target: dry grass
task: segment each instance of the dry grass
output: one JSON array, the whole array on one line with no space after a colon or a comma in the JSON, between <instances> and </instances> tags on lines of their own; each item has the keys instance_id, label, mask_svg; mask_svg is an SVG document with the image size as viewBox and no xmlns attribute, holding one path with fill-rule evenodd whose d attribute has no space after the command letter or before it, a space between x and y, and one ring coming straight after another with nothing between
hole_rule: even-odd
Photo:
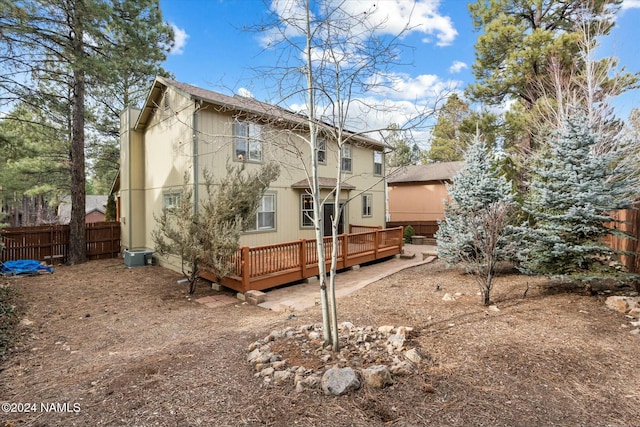
<instances>
[{"instance_id":1,"label":"dry grass","mask_svg":"<svg viewBox=\"0 0 640 427\"><path fill-rule=\"evenodd\" d=\"M438 263L412 268L375 283L338 302L340 319L359 326L404 325L415 327L415 340L430 359L415 375L382 390L361 390L349 396L326 397L318 393L297 394L292 387L264 385L245 361L247 345L271 330L321 321L318 307L297 314L295 318L239 303L212 309L186 298L186 285L176 285L177 275L158 267L126 269L119 260L104 260L71 267L58 267L53 275L11 280L11 286L18 289L26 306L25 317L35 323L20 330L22 338L2 366L0 374L0 399L4 402L67 402L80 404L80 413L0 413L0 422L10 426L127 425L274 425L440 425L444 426L557 425L567 426L598 425L638 426L640 411L638 356L639 338L629 333L628 318L604 308L604 290L596 297L582 295L582 289L511 274L498 278L492 295L499 312L482 306L473 281L459 272L446 270ZM443 302L443 293L461 293L455 302ZM215 294L201 285L197 297ZM611 289L613 294L627 289Z\"/></svg>"}]
</instances>

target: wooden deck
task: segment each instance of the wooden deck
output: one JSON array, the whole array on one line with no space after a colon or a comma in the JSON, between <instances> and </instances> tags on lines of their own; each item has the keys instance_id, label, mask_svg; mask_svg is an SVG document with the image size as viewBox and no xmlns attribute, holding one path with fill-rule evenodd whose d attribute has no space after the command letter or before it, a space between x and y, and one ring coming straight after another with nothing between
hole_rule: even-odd
<instances>
[{"instance_id":1,"label":"wooden deck","mask_svg":"<svg viewBox=\"0 0 640 427\"><path fill-rule=\"evenodd\" d=\"M219 281L222 285L242 293L252 290L264 290L318 275L316 240L301 240L276 244L251 247L245 246L239 249L234 258L235 272ZM338 236L338 270L368 262L400 254L402 250L402 227L386 229L358 226L353 226L350 233ZM331 258L331 237L324 237L324 244L326 265L329 269ZM199 275L208 280L219 282L213 274L204 270Z\"/></svg>"}]
</instances>

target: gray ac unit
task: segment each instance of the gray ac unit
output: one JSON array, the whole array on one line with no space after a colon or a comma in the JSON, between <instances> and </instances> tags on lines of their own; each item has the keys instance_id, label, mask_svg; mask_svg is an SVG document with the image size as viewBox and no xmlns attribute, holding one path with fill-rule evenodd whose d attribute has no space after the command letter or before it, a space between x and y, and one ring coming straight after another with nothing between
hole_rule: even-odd
<instances>
[{"instance_id":1,"label":"gray ac unit","mask_svg":"<svg viewBox=\"0 0 640 427\"><path fill-rule=\"evenodd\" d=\"M124 261L126 266L131 267L138 267L152 264L152 257L153 251L145 250L128 250L128 249L124 251Z\"/></svg>"}]
</instances>

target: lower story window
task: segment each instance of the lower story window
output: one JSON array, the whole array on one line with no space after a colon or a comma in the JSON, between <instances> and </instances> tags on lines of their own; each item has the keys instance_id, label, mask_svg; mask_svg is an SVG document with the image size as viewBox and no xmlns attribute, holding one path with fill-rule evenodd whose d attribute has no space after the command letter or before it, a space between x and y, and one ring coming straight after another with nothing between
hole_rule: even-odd
<instances>
[{"instance_id":1,"label":"lower story window","mask_svg":"<svg viewBox=\"0 0 640 427\"><path fill-rule=\"evenodd\" d=\"M314 213L314 205L312 196L307 194L303 194L301 200L301 227L314 227L313 221Z\"/></svg>"},{"instance_id":2,"label":"lower story window","mask_svg":"<svg viewBox=\"0 0 640 427\"><path fill-rule=\"evenodd\" d=\"M163 193L163 207L170 210L176 209L181 201L182 193L179 189L174 191L171 191Z\"/></svg>"},{"instance_id":3,"label":"lower story window","mask_svg":"<svg viewBox=\"0 0 640 427\"><path fill-rule=\"evenodd\" d=\"M365 217L371 217L372 215L372 194L363 194L362 197L362 216Z\"/></svg>"},{"instance_id":4,"label":"lower story window","mask_svg":"<svg viewBox=\"0 0 640 427\"><path fill-rule=\"evenodd\" d=\"M267 193L263 196L260 202L256 216L255 223L246 231L253 231L274 230L276 227L276 195Z\"/></svg>"}]
</instances>

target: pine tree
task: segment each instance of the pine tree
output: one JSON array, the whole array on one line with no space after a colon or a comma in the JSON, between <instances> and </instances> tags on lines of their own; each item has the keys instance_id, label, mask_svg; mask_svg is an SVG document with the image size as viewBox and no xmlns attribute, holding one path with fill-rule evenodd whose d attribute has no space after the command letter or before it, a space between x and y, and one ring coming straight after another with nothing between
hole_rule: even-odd
<instances>
[{"instance_id":1,"label":"pine tree","mask_svg":"<svg viewBox=\"0 0 640 427\"><path fill-rule=\"evenodd\" d=\"M512 252L510 242L511 230L510 225L515 210L514 193L511 185L504 176L500 175L498 164L486 147L480 136L476 135L465 155L466 165L453 180L453 185L448 186L450 201L445 204L445 220L439 222L439 229L436 235L439 257L449 265L461 265L469 273L473 274L480 288L483 304L490 305L490 294L498 262L510 258Z\"/></svg>"},{"instance_id":2,"label":"pine tree","mask_svg":"<svg viewBox=\"0 0 640 427\"><path fill-rule=\"evenodd\" d=\"M624 170L626 164L619 161L619 151L613 149L603 153L595 150L599 142L599 135L590 128L585 115L579 113L568 116L561 128L550 142L548 149L535 160L531 170L530 189L523 209L530 217L530 223L520 228L523 245L518 255L522 270L528 273L569 278L585 282L586 289L590 289L590 281L597 278L619 276L619 265L615 261L615 252L605 243L605 237L621 233L610 226L616 222L609 214L615 210L629 208L631 204L631 189L627 178L632 175Z\"/></svg>"}]
</instances>

